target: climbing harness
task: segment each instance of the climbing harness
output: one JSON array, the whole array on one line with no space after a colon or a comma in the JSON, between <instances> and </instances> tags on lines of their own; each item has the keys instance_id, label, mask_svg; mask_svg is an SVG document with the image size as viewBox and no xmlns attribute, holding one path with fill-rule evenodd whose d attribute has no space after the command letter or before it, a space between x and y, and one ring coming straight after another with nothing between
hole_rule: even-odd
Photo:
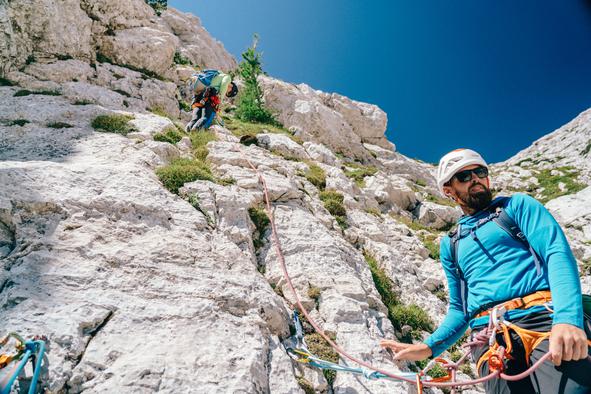
<instances>
[{"instance_id":1,"label":"climbing harness","mask_svg":"<svg viewBox=\"0 0 591 394\"><path fill-rule=\"evenodd\" d=\"M0 353L0 394L9 394L13 385L23 372L26 365L30 359L33 372L29 387L28 394L35 394L37 391L37 387L42 367L47 339L44 337L36 337L31 340L26 341L19 335L15 333L10 333L0 340L0 350L4 347L13 339L15 343L14 348L15 350L11 353Z\"/></svg>"},{"instance_id":2,"label":"climbing harness","mask_svg":"<svg viewBox=\"0 0 591 394\"><path fill-rule=\"evenodd\" d=\"M288 352L292 358L309 365L360 374L370 378L386 378L394 380L403 381L416 385L418 393L422 393L423 387L448 387L454 390L459 387L476 385L497 378L513 381L520 380L530 375L544 362L552 355L549 351L543 357L525 371L517 375L508 375L504 373L504 361L508 355L503 346L498 345L495 339L498 330L505 333L506 326L512 324L504 319L505 308L493 308L488 328L477 334L474 339L462 346L465 351L462 357L455 363L440 358L431 361L429 367L438 362L449 371L448 376L451 378L447 381L439 381L426 377L424 370L417 374L393 373L374 366L348 353L332 340L317 324L310 316L302 304L289 275L279 239L265 179L259 171L248 158L242 148L238 146L240 153L251 169L255 172L262 187L266 213L270 223L272 239L285 280L295 299L298 308L313 328L340 356L357 364L363 368L351 368L338 364L319 359L308 351L307 348L292 349ZM456 372L460 365L468 356L472 347L481 345L488 344L494 348L487 357L491 371L489 375L475 379L460 382L456 381ZM504 217L496 221L503 229L510 224ZM494 218L507 216L502 209L495 212ZM301 344L305 344L300 330ZM508 232L513 234L514 229ZM511 227L518 229L516 225ZM457 228L459 233L461 228ZM534 253L530 246L530 251Z\"/></svg>"}]
</instances>

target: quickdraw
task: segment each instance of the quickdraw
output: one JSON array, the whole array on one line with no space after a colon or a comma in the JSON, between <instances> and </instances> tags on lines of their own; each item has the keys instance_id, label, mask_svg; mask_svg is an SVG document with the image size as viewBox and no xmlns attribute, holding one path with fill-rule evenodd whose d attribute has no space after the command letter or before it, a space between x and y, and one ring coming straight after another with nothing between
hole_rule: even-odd
<instances>
[{"instance_id":1,"label":"quickdraw","mask_svg":"<svg viewBox=\"0 0 591 394\"><path fill-rule=\"evenodd\" d=\"M37 393L37 387L44 358L45 348L47 339L44 337L36 337L31 340L26 341L19 335L15 333L10 333L0 340L0 350L8 343L11 338L17 342L14 346L15 350L13 353L4 353L0 354L0 394L9 394L13 386L29 360L32 364L33 373L29 387L28 394L33 394Z\"/></svg>"}]
</instances>

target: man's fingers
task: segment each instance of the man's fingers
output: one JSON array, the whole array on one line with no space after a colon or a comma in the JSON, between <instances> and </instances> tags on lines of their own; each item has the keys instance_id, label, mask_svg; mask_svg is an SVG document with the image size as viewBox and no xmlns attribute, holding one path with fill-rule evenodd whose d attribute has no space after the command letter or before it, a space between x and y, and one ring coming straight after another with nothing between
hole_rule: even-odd
<instances>
[{"instance_id":1,"label":"man's fingers","mask_svg":"<svg viewBox=\"0 0 591 394\"><path fill-rule=\"evenodd\" d=\"M571 361L573 357L573 353L574 341L573 337L569 335L565 335L564 338L562 346L562 361Z\"/></svg>"},{"instance_id":2,"label":"man's fingers","mask_svg":"<svg viewBox=\"0 0 591 394\"><path fill-rule=\"evenodd\" d=\"M394 359L395 360L403 360L407 358L405 357L410 351L410 349L403 349L395 354Z\"/></svg>"},{"instance_id":3,"label":"man's fingers","mask_svg":"<svg viewBox=\"0 0 591 394\"><path fill-rule=\"evenodd\" d=\"M561 364L563 348L563 342L562 337L554 338L550 337L550 344L549 349L552 356L551 357L552 361L554 365L559 366Z\"/></svg>"}]
</instances>

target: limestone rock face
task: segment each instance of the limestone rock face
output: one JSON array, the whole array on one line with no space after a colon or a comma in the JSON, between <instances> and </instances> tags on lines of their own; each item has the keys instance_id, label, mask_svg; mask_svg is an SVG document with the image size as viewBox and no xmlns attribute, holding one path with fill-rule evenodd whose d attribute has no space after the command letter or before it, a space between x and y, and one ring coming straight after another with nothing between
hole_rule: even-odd
<instances>
[{"instance_id":1,"label":"limestone rock face","mask_svg":"<svg viewBox=\"0 0 591 394\"><path fill-rule=\"evenodd\" d=\"M67 0L59 2L47 0L20 1L0 2L0 28L3 33L3 38L0 42L0 72L4 74L29 62L57 55L69 56L89 60L93 53L92 49L91 30L92 21L85 12L81 9L79 0Z\"/></svg>"},{"instance_id":2,"label":"limestone rock face","mask_svg":"<svg viewBox=\"0 0 591 394\"><path fill-rule=\"evenodd\" d=\"M115 36L107 36L102 39L99 49L102 54L113 60L116 64L129 65L141 69L145 69L161 75L169 68L172 63L177 43L174 35L149 27L137 27L118 31Z\"/></svg>"},{"instance_id":3,"label":"limestone rock face","mask_svg":"<svg viewBox=\"0 0 591 394\"><path fill-rule=\"evenodd\" d=\"M177 36L181 43L180 53L195 64L228 71L236 68L237 64L235 59L225 50L223 44L211 37L207 31L203 28L199 18L190 14L183 13L170 7L168 10L162 13L162 19L175 36ZM220 23L225 22L221 19Z\"/></svg>"},{"instance_id":4,"label":"limestone rock face","mask_svg":"<svg viewBox=\"0 0 591 394\"><path fill-rule=\"evenodd\" d=\"M304 139L323 143L334 151L362 159L369 159L371 154L363 147L362 141L392 149L393 145L387 141L384 136L387 120L385 113L375 106L357 102L336 94L329 94L314 90L306 84L294 85L267 77L261 77L260 82L263 87L266 104L277 113L278 120L288 127L294 126L301 130L301 134Z\"/></svg>"}]
</instances>

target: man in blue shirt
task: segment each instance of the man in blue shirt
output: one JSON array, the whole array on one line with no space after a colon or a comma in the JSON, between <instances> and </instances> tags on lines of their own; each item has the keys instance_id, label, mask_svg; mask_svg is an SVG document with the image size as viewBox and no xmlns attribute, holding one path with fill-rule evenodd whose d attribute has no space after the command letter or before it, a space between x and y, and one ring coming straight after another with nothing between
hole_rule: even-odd
<instances>
[{"instance_id":1,"label":"man in blue shirt","mask_svg":"<svg viewBox=\"0 0 591 394\"><path fill-rule=\"evenodd\" d=\"M461 337L467 329L479 330L487 325L491 308L502 305L508 310L504 316L515 325L509 331L510 345L501 334L497 336L497 342L506 348L512 347L511 359L506 362L506 373L514 375L524 371L547 352L551 351L551 362L547 361L528 378L516 382L494 379L484 384L488 393L591 393L591 360L590 353L591 324L583 312L580 283L576 262L560 226L542 204L530 196L518 193L509 198L492 198L487 164L478 153L468 149L458 149L447 154L440 160L437 178L439 189L458 204L464 213L458 222L457 237L445 237L441 242L441 260L449 285L450 303L447 315L441 325L424 343L406 344L393 341L383 341L382 346L391 348L396 354L395 359L415 361L438 356ZM499 206L525 236L526 241L517 239L491 219L494 206ZM473 350L481 377L489 373L487 346Z\"/></svg>"}]
</instances>

